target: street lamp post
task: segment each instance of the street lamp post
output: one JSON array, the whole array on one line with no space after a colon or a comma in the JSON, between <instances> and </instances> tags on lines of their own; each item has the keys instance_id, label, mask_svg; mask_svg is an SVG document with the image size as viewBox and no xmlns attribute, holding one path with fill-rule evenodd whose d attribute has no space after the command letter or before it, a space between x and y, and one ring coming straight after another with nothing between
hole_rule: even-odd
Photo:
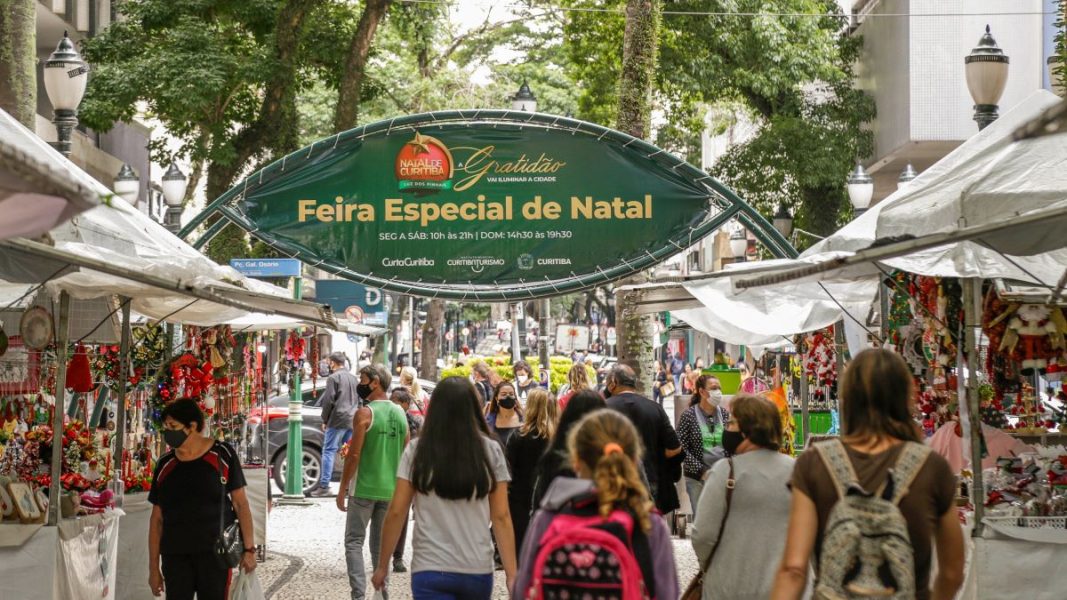
<instances>
[{"instance_id":1,"label":"street lamp post","mask_svg":"<svg viewBox=\"0 0 1067 600\"><path fill-rule=\"evenodd\" d=\"M188 180L175 163L172 163L162 178L162 185L164 200L166 204L166 211L163 224L166 229L176 234L180 231L181 227L180 217L182 212L182 203L185 197Z\"/></svg>"},{"instance_id":2,"label":"street lamp post","mask_svg":"<svg viewBox=\"0 0 1067 600\"><path fill-rule=\"evenodd\" d=\"M536 112L537 106L536 97L532 92L527 82L523 81L516 95L511 98L513 109L518 111L531 112Z\"/></svg>"},{"instance_id":3,"label":"street lamp post","mask_svg":"<svg viewBox=\"0 0 1067 600\"><path fill-rule=\"evenodd\" d=\"M899 176L898 181L897 190L905 189L911 181L915 179L918 175L912 164L909 162Z\"/></svg>"},{"instance_id":4,"label":"street lamp post","mask_svg":"<svg viewBox=\"0 0 1067 600\"><path fill-rule=\"evenodd\" d=\"M730 234L729 242L731 253L735 259L735 262L744 262L747 260L746 253L747 255L748 242L746 233L743 227L738 227Z\"/></svg>"},{"instance_id":5,"label":"street lamp post","mask_svg":"<svg viewBox=\"0 0 1067 600\"><path fill-rule=\"evenodd\" d=\"M980 131L998 118L998 104L1005 88L1008 76L1009 58L999 47L990 32L990 28L987 24L985 31L978 44L965 59L966 81L974 103L975 114L973 118L977 123Z\"/></svg>"},{"instance_id":6,"label":"street lamp post","mask_svg":"<svg viewBox=\"0 0 1067 600\"><path fill-rule=\"evenodd\" d=\"M549 349L548 345L551 307L549 298L544 298L539 302L538 353L541 369L549 369ZM526 81L523 81L519 89L511 99L513 110L534 113L537 109L537 103L536 98ZM513 338L518 336L518 331L513 331Z\"/></svg>"},{"instance_id":7,"label":"street lamp post","mask_svg":"<svg viewBox=\"0 0 1067 600\"><path fill-rule=\"evenodd\" d=\"M790 239L793 232L794 221L794 217L785 205L781 204L773 217L773 226L786 240Z\"/></svg>"},{"instance_id":8,"label":"street lamp post","mask_svg":"<svg viewBox=\"0 0 1067 600\"><path fill-rule=\"evenodd\" d=\"M124 163L114 179L113 188L114 192L132 206L136 207L139 201L140 183L139 178L128 163Z\"/></svg>"},{"instance_id":9,"label":"street lamp post","mask_svg":"<svg viewBox=\"0 0 1067 600\"><path fill-rule=\"evenodd\" d=\"M69 36L64 31L64 35L58 44L56 49L46 60L43 70L43 78L46 92L54 110L53 122L57 130L57 141L52 145L68 159L71 155L71 142L73 131L78 122L77 111L85 92L89 67L81 58Z\"/></svg>"},{"instance_id":10,"label":"street lamp post","mask_svg":"<svg viewBox=\"0 0 1067 600\"><path fill-rule=\"evenodd\" d=\"M873 180L860 163L857 163L855 170L851 173L847 181L847 190L850 202L854 209L856 217L860 216L869 208L873 195L874 189Z\"/></svg>"}]
</instances>

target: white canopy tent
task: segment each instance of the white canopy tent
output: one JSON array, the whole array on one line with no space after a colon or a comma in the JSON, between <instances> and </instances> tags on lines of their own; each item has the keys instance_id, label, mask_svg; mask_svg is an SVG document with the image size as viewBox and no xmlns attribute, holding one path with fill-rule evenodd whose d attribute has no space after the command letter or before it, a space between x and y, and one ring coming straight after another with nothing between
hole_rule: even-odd
<instances>
[{"instance_id":1,"label":"white canopy tent","mask_svg":"<svg viewBox=\"0 0 1067 600\"><path fill-rule=\"evenodd\" d=\"M8 113L0 109L0 240L18 236L39 236L79 213L99 205L114 194L101 192L99 184Z\"/></svg>"}]
</instances>

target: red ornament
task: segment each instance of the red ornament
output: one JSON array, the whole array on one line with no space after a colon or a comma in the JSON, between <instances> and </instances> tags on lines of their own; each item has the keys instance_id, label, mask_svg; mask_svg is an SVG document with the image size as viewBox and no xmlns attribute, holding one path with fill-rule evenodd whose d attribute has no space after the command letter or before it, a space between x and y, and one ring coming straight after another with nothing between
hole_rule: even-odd
<instances>
[{"instance_id":1,"label":"red ornament","mask_svg":"<svg viewBox=\"0 0 1067 600\"><path fill-rule=\"evenodd\" d=\"M83 344L76 344L74 355L68 363L65 383L65 387L77 393L85 393L93 390L93 383L89 359L87 350Z\"/></svg>"}]
</instances>

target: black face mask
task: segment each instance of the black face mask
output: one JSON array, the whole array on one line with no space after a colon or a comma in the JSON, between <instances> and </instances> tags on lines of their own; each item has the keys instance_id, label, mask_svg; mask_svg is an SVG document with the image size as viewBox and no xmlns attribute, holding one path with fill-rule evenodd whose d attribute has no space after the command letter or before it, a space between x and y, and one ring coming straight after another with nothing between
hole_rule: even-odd
<instances>
[{"instance_id":1,"label":"black face mask","mask_svg":"<svg viewBox=\"0 0 1067 600\"><path fill-rule=\"evenodd\" d=\"M739 447L744 440L745 439L743 433L739 431L724 430L722 436L722 445L725 451L730 455L735 455Z\"/></svg>"},{"instance_id":2,"label":"black face mask","mask_svg":"<svg viewBox=\"0 0 1067 600\"><path fill-rule=\"evenodd\" d=\"M182 446L189 436L185 431L181 430L165 429L162 432L162 436L167 445L171 448L175 450Z\"/></svg>"},{"instance_id":3,"label":"black face mask","mask_svg":"<svg viewBox=\"0 0 1067 600\"><path fill-rule=\"evenodd\" d=\"M358 394L361 398L366 399L372 394L373 390L370 384L359 383L356 389Z\"/></svg>"},{"instance_id":4,"label":"black face mask","mask_svg":"<svg viewBox=\"0 0 1067 600\"><path fill-rule=\"evenodd\" d=\"M503 396L499 398L498 403L501 408L508 409L514 409L516 405L516 398L513 396Z\"/></svg>"},{"instance_id":5,"label":"black face mask","mask_svg":"<svg viewBox=\"0 0 1067 600\"><path fill-rule=\"evenodd\" d=\"M609 398L613 395L610 384L609 384L605 386L604 391L604 395L605 399Z\"/></svg>"}]
</instances>

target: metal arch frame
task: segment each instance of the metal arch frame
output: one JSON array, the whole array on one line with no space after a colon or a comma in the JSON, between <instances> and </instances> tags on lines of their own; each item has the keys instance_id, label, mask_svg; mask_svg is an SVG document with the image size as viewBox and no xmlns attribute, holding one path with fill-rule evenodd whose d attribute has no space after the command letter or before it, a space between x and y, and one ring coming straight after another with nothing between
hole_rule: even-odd
<instances>
[{"instance_id":1,"label":"metal arch frame","mask_svg":"<svg viewBox=\"0 0 1067 600\"><path fill-rule=\"evenodd\" d=\"M192 244L198 249L231 222L284 254L345 278L379 288L426 297L466 300L501 301L538 298L574 292L617 280L661 262L718 229L734 217L755 236L776 258L795 258L798 252L767 220L723 183L679 158L642 140L622 132L591 123L561 116L508 110L452 110L416 114L372 123L325 138L276 160L248 176L208 205L182 228L178 236L185 239L212 214L219 213L220 218ZM248 192L284 172L287 165L299 164L315 154L332 151L340 143L425 125L464 127L475 122L506 126L564 129L573 134L590 135L645 152L647 158L707 189L709 205L705 219L685 232L670 239L656 252L647 252L645 256L585 275L534 283L500 286L461 286L461 282L443 286L387 279L371 274L356 273L347 268L321 261L295 245L259 235L258 229L232 206Z\"/></svg>"}]
</instances>

